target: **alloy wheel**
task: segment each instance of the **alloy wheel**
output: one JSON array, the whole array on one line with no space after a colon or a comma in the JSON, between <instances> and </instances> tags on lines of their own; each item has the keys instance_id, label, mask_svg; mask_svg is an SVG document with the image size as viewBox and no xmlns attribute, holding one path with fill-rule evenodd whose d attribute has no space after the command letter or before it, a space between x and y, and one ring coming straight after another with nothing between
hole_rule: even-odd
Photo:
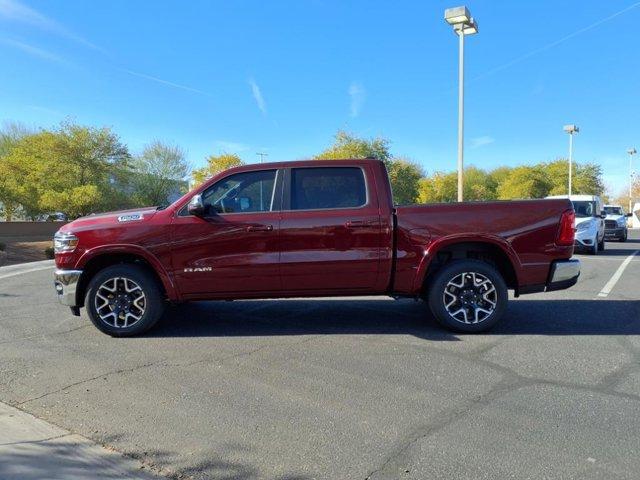
<instances>
[{"instance_id":1,"label":"alloy wheel","mask_svg":"<svg viewBox=\"0 0 640 480\"><path fill-rule=\"evenodd\" d=\"M495 286L490 279L486 276L476 272L463 272L453 277L447 284L444 290L442 300L447 312L452 319L465 324L475 324L480 323L487 319L495 311L498 298Z\"/></svg>"},{"instance_id":2,"label":"alloy wheel","mask_svg":"<svg viewBox=\"0 0 640 480\"><path fill-rule=\"evenodd\" d=\"M103 323L116 328L126 328L132 326L141 320L146 310L146 295L140 286L134 281L125 277L115 277L107 280L100 285L96 292L94 304L96 312Z\"/></svg>"}]
</instances>

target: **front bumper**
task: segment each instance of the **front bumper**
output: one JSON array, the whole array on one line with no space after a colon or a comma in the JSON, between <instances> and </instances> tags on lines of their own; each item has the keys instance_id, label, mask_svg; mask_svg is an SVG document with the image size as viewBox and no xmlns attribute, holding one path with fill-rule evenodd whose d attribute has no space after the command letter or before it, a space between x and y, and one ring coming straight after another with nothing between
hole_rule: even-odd
<instances>
[{"instance_id":1,"label":"front bumper","mask_svg":"<svg viewBox=\"0 0 640 480\"><path fill-rule=\"evenodd\" d=\"M570 259L566 260L559 260L552 262L549 277L546 287L546 291L551 291L565 289L570 287L576 284L580 274L581 265L579 259Z\"/></svg>"},{"instance_id":2,"label":"front bumper","mask_svg":"<svg viewBox=\"0 0 640 480\"><path fill-rule=\"evenodd\" d=\"M72 307L77 307L79 306L76 294L79 281L82 274L82 270L59 270L59 269L54 272L54 284L58 299L61 304Z\"/></svg>"},{"instance_id":3,"label":"front bumper","mask_svg":"<svg viewBox=\"0 0 640 480\"><path fill-rule=\"evenodd\" d=\"M625 231L628 229L625 227L617 227L615 228L605 229L605 237L612 238L623 238L625 235Z\"/></svg>"}]
</instances>

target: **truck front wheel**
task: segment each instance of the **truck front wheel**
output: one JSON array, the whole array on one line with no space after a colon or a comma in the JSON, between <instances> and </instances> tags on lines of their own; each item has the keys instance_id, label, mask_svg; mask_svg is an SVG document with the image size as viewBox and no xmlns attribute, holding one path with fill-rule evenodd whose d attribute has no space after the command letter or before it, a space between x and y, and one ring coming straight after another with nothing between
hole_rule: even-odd
<instances>
[{"instance_id":1,"label":"truck front wheel","mask_svg":"<svg viewBox=\"0 0 640 480\"><path fill-rule=\"evenodd\" d=\"M121 264L105 268L97 273L90 281L85 295L85 305L89 318L98 329L111 336L122 337L137 335L149 330L161 318L164 308L164 302L158 284L153 276L140 266L129 264Z\"/></svg>"},{"instance_id":2,"label":"truck front wheel","mask_svg":"<svg viewBox=\"0 0 640 480\"><path fill-rule=\"evenodd\" d=\"M453 261L447 264L436 273L428 285L427 300L431 311L439 323L449 329L460 332L473 333L487 330L496 324L504 314L508 299L507 287L502 276L492 265L478 260L469 259Z\"/></svg>"}]
</instances>

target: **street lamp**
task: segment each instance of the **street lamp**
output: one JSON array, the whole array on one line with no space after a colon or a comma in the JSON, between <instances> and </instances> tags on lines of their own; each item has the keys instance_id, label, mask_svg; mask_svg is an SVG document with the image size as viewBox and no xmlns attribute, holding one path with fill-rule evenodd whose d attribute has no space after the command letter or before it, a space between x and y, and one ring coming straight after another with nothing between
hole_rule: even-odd
<instances>
[{"instance_id":1,"label":"street lamp","mask_svg":"<svg viewBox=\"0 0 640 480\"><path fill-rule=\"evenodd\" d=\"M464 36L478 33L478 24L465 6L457 7L446 9L444 16L447 23L453 26L454 33L458 34L459 40L459 77L458 134L458 195L458 202L463 202L463 178L464 156L464 56Z\"/></svg>"},{"instance_id":2,"label":"street lamp","mask_svg":"<svg viewBox=\"0 0 640 480\"><path fill-rule=\"evenodd\" d=\"M572 193L572 164L573 142L573 135L579 132L579 128L575 125L571 124L572 125L565 125L563 128L564 131L569 134L569 173L568 190L568 194L571 195Z\"/></svg>"},{"instance_id":3,"label":"street lamp","mask_svg":"<svg viewBox=\"0 0 640 480\"><path fill-rule=\"evenodd\" d=\"M635 148L631 148L626 151L629 155L629 212L632 213L632 207L633 209L632 200L632 195L633 177L634 177L632 169L632 161L633 155L637 153L636 149Z\"/></svg>"}]
</instances>

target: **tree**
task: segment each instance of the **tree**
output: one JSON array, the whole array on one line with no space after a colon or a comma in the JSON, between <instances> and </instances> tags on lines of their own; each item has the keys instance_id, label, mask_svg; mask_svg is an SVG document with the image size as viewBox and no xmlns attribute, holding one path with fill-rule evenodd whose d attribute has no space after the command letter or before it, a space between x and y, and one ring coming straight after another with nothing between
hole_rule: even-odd
<instances>
[{"instance_id":1,"label":"tree","mask_svg":"<svg viewBox=\"0 0 640 480\"><path fill-rule=\"evenodd\" d=\"M574 163L572 175L572 194L602 195L605 189L602 177L602 170L599 164L589 162L587 163ZM539 165L546 171L552 183L551 195L560 195L567 194L568 190L568 182L569 172L567 159L560 158L550 162Z\"/></svg>"},{"instance_id":2,"label":"tree","mask_svg":"<svg viewBox=\"0 0 640 480\"><path fill-rule=\"evenodd\" d=\"M406 159L393 159L390 163L388 170L390 181L392 188L394 200L395 204L409 204L414 203L418 200L420 192L420 180L423 176L422 168L417 164Z\"/></svg>"},{"instance_id":3,"label":"tree","mask_svg":"<svg viewBox=\"0 0 640 480\"><path fill-rule=\"evenodd\" d=\"M519 199L542 198L548 195L552 187L552 183L548 175L541 167L520 166L512 169L508 177L497 188L498 198L507 200L512 199Z\"/></svg>"},{"instance_id":4,"label":"tree","mask_svg":"<svg viewBox=\"0 0 640 480\"><path fill-rule=\"evenodd\" d=\"M196 184L200 184L215 175L223 171L233 167L244 165L244 163L240 157L235 154L223 153L219 155L211 155L206 159L207 164L204 168L197 169L192 172L192 178Z\"/></svg>"},{"instance_id":5,"label":"tree","mask_svg":"<svg viewBox=\"0 0 640 480\"><path fill-rule=\"evenodd\" d=\"M132 164L134 170L133 179L134 195L137 203L141 205L162 205L167 203L171 197L178 193L184 193L186 186L185 178L189 172L189 166L185 158L185 152L178 146L166 144L156 139L144 148L142 154L135 158Z\"/></svg>"},{"instance_id":6,"label":"tree","mask_svg":"<svg viewBox=\"0 0 640 480\"><path fill-rule=\"evenodd\" d=\"M457 200L457 172L444 173L442 172L436 172L429 178L425 178L420 181L420 188L419 201L424 203L447 202L453 202ZM464 172L464 188L463 193L465 201L470 201L491 200L497 198L497 183L490 173L473 166L468 166Z\"/></svg>"},{"instance_id":7,"label":"tree","mask_svg":"<svg viewBox=\"0 0 640 480\"><path fill-rule=\"evenodd\" d=\"M389 150L389 140L380 137L369 139L360 138L350 133L340 130L335 135L333 145L328 148L315 157L317 159L340 159L375 158L383 161L389 168L392 156Z\"/></svg>"},{"instance_id":8,"label":"tree","mask_svg":"<svg viewBox=\"0 0 640 480\"><path fill-rule=\"evenodd\" d=\"M6 159L7 156L22 138L33 133L30 129L21 124L13 122L6 122L0 132L0 208L7 221L11 221L15 213L19 206L17 190L17 182L19 179L15 178L16 172L13 165L9 165Z\"/></svg>"},{"instance_id":9,"label":"tree","mask_svg":"<svg viewBox=\"0 0 640 480\"><path fill-rule=\"evenodd\" d=\"M127 149L110 129L87 127L64 122L58 129L51 131L44 130L21 139L4 158L3 167L10 171L4 184L29 216L34 217L41 212L60 211L72 218L93 212L128 206L132 204L123 185L130 173L129 156Z\"/></svg>"},{"instance_id":10,"label":"tree","mask_svg":"<svg viewBox=\"0 0 640 480\"><path fill-rule=\"evenodd\" d=\"M419 201L425 203L455 202L457 195L457 176L456 172L447 173L441 172L436 172L429 178L425 178L420 181L420 186Z\"/></svg>"}]
</instances>

